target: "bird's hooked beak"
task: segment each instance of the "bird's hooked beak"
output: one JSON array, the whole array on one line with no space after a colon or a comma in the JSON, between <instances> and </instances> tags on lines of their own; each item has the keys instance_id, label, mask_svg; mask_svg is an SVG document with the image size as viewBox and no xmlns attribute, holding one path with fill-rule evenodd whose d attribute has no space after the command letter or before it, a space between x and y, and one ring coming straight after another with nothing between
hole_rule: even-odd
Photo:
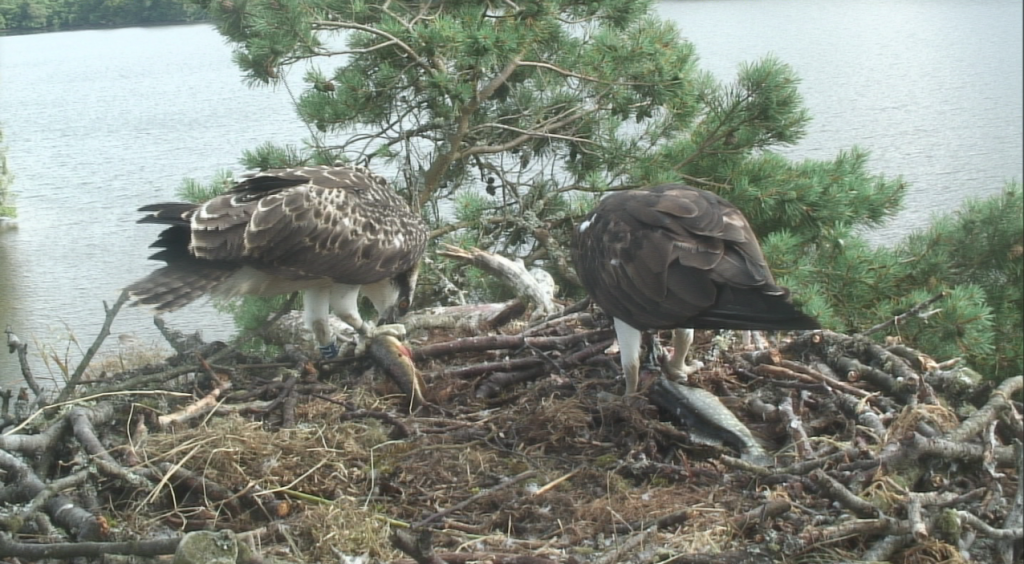
<instances>
[{"instance_id":1,"label":"bird's hooked beak","mask_svg":"<svg viewBox=\"0 0 1024 564\"><path fill-rule=\"evenodd\" d=\"M380 314L378 322L378 325L395 324L409 311L409 300L406 298L401 298L395 303L385 308Z\"/></svg>"}]
</instances>

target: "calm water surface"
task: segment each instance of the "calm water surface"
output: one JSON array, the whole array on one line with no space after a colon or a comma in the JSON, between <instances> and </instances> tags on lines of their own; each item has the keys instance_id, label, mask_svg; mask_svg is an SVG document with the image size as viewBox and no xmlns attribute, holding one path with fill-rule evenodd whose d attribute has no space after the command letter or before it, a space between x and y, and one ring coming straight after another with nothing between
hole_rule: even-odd
<instances>
[{"instance_id":1,"label":"calm water surface","mask_svg":"<svg viewBox=\"0 0 1024 564\"><path fill-rule=\"evenodd\" d=\"M8 147L8 161L16 175L20 228L0 235L0 326L11 324L23 339L39 339L61 355L81 358L72 336L86 349L102 325L104 300L112 304L122 287L156 266L145 259L158 229L135 225L139 205L172 199L183 177L209 178L216 169L235 168L242 150L267 141L298 144L309 135L296 118L286 90L246 89L221 37L206 25L0 36L0 119ZM997 193L1005 180L1022 177L1022 17L1020 0L863 0L719 0L711 1L664 1L660 8L696 45L704 67L727 81L740 63L772 52L793 66L804 81L801 89L814 120L807 137L788 152L798 158L829 158L855 144L872 150L872 170L905 177L913 186L905 212L891 225L871 236L881 243L927 223L930 213L954 209L964 196ZM201 328L207 338L227 338L233 331L230 320L204 302L167 316L169 324L182 330ZM125 309L115 321L105 352L116 354L119 334L133 335L142 343L164 345L145 310ZM21 385L16 360L0 348L0 384ZM31 346L36 374L52 373Z\"/></svg>"},{"instance_id":2,"label":"calm water surface","mask_svg":"<svg viewBox=\"0 0 1024 564\"><path fill-rule=\"evenodd\" d=\"M20 337L48 342L63 356L73 335L80 344L70 346L70 357L79 359L100 329L104 317L103 300L112 305L125 285L147 274L157 263L146 260L159 228L135 225L140 205L173 199L184 177L207 179L220 168L242 169L237 163L242 151L267 141L298 144L309 134L295 116L286 90L247 89L231 59L231 49L207 24L169 27L64 32L0 38L0 122L4 129L10 167L15 173L19 229L0 234L0 326L12 325ZM188 332L201 327L206 338L225 338L234 330L230 319L204 301L167 316L169 325ZM164 344L145 309L125 307L115 321L106 351L117 352L119 334L131 334L144 344ZM0 383L21 381L15 358L0 350ZM52 372L37 356L34 363L36 375Z\"/></svg>"},{"instance_id":3,"label":"calm water surface","mask_svg":"<svg viewBox=\"0 0 1024 564\"><path fill-rule=\"evenodd\" d=\"M887 226L868 235L876 243L892 242L911 230L926 226L932 214L955 209L964 197L999 193L1006 181L1024 176L1024 72L1024 11L1019 0L747 0L667 1L660 3L660 14L677 22L683 34L695 44L703 66L723 81L734 78L739 65L772 53L793 67L802 80L801 92L813 120L801 144L785 151L793 157L827 159L854 145L871 150L870 169L891 176L902 175L911 185L903 213Z\"/></svg>"}]
</instances>

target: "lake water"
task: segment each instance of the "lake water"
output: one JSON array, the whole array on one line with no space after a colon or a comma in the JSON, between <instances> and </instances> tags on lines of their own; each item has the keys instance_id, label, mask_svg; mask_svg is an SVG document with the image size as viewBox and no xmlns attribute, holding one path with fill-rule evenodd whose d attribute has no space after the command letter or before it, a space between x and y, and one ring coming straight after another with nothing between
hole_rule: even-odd
<instances>
[{"instance_id":1,"label":"lake water","mask_svg":"<svg viewBox=\"0 0 1024 564\"><path fill-rule=\"evenodd\" d=\"M113 304L123 286L149 272L156 264L145 260L156 231L135 225L139 205L171 199L184 177L207 179L219 168L241 169L236 163L242 151L266 141L298 144L309 135L295 116L287 90L247 89L230 59L231 50L210 26L189 25L0 37L0 116L18 196L19 229L0 233L0 326L12 325L21 338L48 343L54 353L77 360L92 341L103 321L103 300ZM827 158L855 144L873 150L872 169L892 175L902 174L912 185L905 212L891 225L871 236L881 243L926 224L932 212L954 209L964 196L997 193L1005 180L1022 178L1022 91L1022 17L1020 0L861 0L719 0L711 1L664 1L659 8L695 43L704 67L727 81L740 63L772 52L794 67L803 80L801 91L814 118L808 136L788 153L796 157ZM226 338L233 332L231 320L202 302L167 316L169 325L188 332L201 327L207 338ZM145 309L124 309L114 323L106 352L117 352L119 334L133 335L140 343L164 346ZM14 356L0 351L0 385L20 385L20 373ZM30 349L36 375L55 373L33 345Z\"/></svg>"}]
</instances>

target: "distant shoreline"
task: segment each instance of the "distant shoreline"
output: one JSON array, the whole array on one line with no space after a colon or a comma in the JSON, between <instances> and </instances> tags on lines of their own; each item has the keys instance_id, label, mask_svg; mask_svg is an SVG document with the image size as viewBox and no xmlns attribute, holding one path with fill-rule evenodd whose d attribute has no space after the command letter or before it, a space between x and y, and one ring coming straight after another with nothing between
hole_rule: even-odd
<instances>
[{"instance_id":1,"label":"distant shoreline","mask_svg":"<svg viewBox=\"0 0 1024 564\"><path fill-rule=\"evenodd\" d=\"M206 19L198 19L186 21L180 20L175 20L163 22L151 22L128 24L122 24L100 25L93 24L77 26L66 26L54 28L24 28L0 29L0 36L7 36L30 35L47 33L90 30L105 30L129 28L165 27L170 26L202 24L212 24L212 20Z\"/></svg>"}]
</instances>

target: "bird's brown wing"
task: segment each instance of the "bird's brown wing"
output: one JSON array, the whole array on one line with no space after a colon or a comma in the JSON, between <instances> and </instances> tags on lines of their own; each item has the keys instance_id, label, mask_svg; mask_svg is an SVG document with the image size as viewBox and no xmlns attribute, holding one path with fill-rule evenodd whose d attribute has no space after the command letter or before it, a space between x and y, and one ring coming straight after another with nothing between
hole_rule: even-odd
<instances>
[{"instance_id":1,"label":"bird's brown wing","mask_svg":"<svg viewBox=\"0 0 1024 564\"><path fill-rule=\"evenodd\" d=\"M339 283L364 284L388 278L415 265L424 251L427 233L424 224L386 184L382 178L363 169L327 167L306 167L284 171L268 171L243 182L230 192L203 204L191 217L192 251L197 257L217 261L238 261L279 276L296 279L327 278Z\"/></svg>"},{"instance_id":2,"label":"bird's brown wing","mask_svg":"<svg viewBox=\"0 0 1024 564\"><path fill-rule=\"evenodd\" d=\"M664 185L652 189L623 192L605 197L577 229L574 256L581 281L598 304L611 315L641 329L686 327L762 328L794 315L803 316L788 303L786 290L776 285L750 226L740 212L728 202L714 194L682 185Z\"/></svg>"}]
</instances>

